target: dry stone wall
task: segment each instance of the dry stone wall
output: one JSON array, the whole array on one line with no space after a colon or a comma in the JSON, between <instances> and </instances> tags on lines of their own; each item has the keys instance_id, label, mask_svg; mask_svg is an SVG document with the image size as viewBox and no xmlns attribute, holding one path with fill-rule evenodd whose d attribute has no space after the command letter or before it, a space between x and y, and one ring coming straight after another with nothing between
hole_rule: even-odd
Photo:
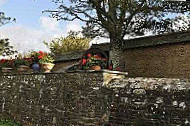
<instances>
[{"instance_id":1,"label":"dry stone wall","mask_svg":"<svg viewBox=\"0 0 190 126\"><path fill-rule=\"evenodd\" d=\"M0 75L0 118L9 118L20 122L25 126L100 126L104 125L119 126L174 126L180 125L181 126L190 125L190 83L188 79L149 78L133 78L115 79L110 81L108 85L102 86L105 79L102 72L98 72L90 73L83 72L79 73L48 74L9 75Z\"/></svg>"},{"instance_id":2,"label":"dry stone wall","mask_svg":"<svg viewBox=\"0 0 190 126\"><path fill-rule=\"evenodd\" d=\"M98 123L99 119L104 113L105 106L107 102L107 95L100 90L100 85L102 81L102 74L79 73L81 74L74 73L66 74L47 74L25 75L12 75L0 76L0 107L1 117L7 117L19 121L27 126L72 126L95 125Z\"/></svg>"},{"instance_id":3,"label":"dry stone wall","mask_svg":"<svg viewBox=\"0 0 190 126\"><path fill-rule=\"evenodd\" d=\"M157 78L142 78L127 78L120 80L116 80L109 84L109 88L114 91L112 102L111 104L112 106L110 110L110 123L115 126L190 126L190 83L188 79L179 79Z\"/></svg>"}]
</instances>

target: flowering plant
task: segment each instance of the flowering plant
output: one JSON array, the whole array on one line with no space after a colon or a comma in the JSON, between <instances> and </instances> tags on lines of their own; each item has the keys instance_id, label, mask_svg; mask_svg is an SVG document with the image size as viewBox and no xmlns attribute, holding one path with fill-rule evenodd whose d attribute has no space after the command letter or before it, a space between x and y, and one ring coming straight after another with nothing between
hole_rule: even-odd
<instances>
[{"instance_id":1,"label":"flowering plant","mask_svg":"<svg viewBox=\"0 0 190 126\"><path fill-rule=\"evenodd\" d=\"M15 61L11 60L1 59L0 61L0 65L1 69L3 67L12 67L13 66L13 62Z\"/></svg>"},{"instance_id":2,"label":"flowering plant","mask_svg":"<svg viewBox=\"0 0 190 126\"><path fill-rule=\"evenodd\" d=\"M89 53L88 55L87 53L87 58L85 58L82 60L82 64L84 67L82 68L86 69L90 68L91 66L95 66L98 65L102 67L100 68L105 68L106 66L106 60L108 59L98 56L100 55L94 54L96 55L93 55Z\"/></svg>"},{"instance_id":3,"label":"flowering plant","mask_svg":"<svg viewBox=\"0 0 190 126\"><path fill-rule=\"evenodd\" d=\"M31 53L31 58L33 63L39 63L40 59L42 59L45 55L45 53L41 51L38 52L34 51L32 52Z\"/></svg>"},{"instance_id":4,"label":"flowering plant","mask_svg":"<svg viewBox=\"0 0 190 126\"><path fill-rule=\"evenodd\" d=\"M53 63L53 60L54 62L53 56L52 56L49 54L45 52L40 51L38 52L33 51L31 54L32 62L35 63L41 63L39 64L48 63Z\"/></svg>"},{"instance_id":5,"label":"flowering plant","mask_svg":"<svg viewBox=\"0 0 190 126\"><path fill-rule=\"evenodd\" d=\"M13 62L14 66L16 66L16 67L20 65L23 65L30 66L30 65L32 62L32 58L16 58L18 59L14 59Z\"/></svg>"}]
</instances>

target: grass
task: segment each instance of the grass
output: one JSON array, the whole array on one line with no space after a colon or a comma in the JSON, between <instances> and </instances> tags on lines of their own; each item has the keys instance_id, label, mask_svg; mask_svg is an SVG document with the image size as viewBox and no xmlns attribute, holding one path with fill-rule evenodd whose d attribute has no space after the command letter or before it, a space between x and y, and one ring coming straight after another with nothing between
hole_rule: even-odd
<instances>
[{"instance_id":1,"label":"grass","mask_svg":"<svg viewBox=\"0 0 190 126\"><path fill-rule=\"evenodd\" d=\"M1 118L0 122L0 126L22 126L22 125L16 122L9 120L4 119L2 120Z\"/></svg>"}]
</instances>

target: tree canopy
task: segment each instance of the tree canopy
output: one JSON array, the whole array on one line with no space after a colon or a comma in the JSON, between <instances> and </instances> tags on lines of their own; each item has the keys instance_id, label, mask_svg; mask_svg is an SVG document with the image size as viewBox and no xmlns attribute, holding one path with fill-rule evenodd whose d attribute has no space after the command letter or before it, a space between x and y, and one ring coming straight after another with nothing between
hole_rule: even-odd
<instances>
[{"instance_id":1,"label":"tree canopy","mask_svg":"<svg viewBox=\"0 0 190 126\"><path fill-rule=\"evenodd\" d=\"M4 12L0 12L0 26L4 25L12 21L16 21L16 19L15 18L7 17L6 17Z\"/></svg>"},{"instance_id":2,"label":"tree canopy","mask_svg":"<svg viewBox=\"0 0 190 126\"><path fill-rule=\"evenodd\" d=\"M0 55L7 56L14 54L16 51L13 50L13 47L9 45L9 39L0 39Z\"/></svg>"},{"instance_id":3,"label":"tree canopy","mask_svg":"<svg viewBox=\"0 0 190 126\"><path fill-rule=\"evenodd\" d=\"M53 52L53 55L58 55L71 52L74 51L80 51L87 50L89 48L89 44L90 40L89 38L81 37L77 36L80 34L77 32L70 31L68 36L64 37L61 37L53 39L50 43L46 42L44 42L49 48L52 54Z\"/></svg>"},{"instance_id":4,"label":"tree canopy","mask_svg":"<svg viewBox=\"0 0 190 126\"><path fill-rule=\"evenodd\" d=\"M7 55L11 55L15 53L17 51L14 51L12 46L9 45L9 39L0 39L0 55L4 55L3 56ZM11 21L15 21L16 19L15 18L7 17L5 16L4 12L0 12L0 28L3 24L4 25L11 22Z\"/></svg>"},{"instance_id":5,"label":"tree canopy","mask_svg":"<svg viewBox=\"0 0 190 126\"><path fill-rule=\"evenodd\" d=\"M123 40L126 35L144 35L146 32L151 31L155 33L163 33L170 32L187 30L189 27L189 25L184 25L179 27L175 22L185 22L185 24L189 24L189 21L184 19L183 15L189 15L189 11L190 5L189 3L181 2L167 2L163 0L53 0L59 7L55 10L48 10L45 12L50 12L53 18L57 18L57 20L63 20L72 21L76 19L86 22L87 26L84 32L87 35L95 37L96 35L107 36L110 38L110 59L114 61L114 66L118 66L119 60L119 56L122 50L122 44ZM172 16L173 13L176 16ZM91 31L90 35L88 31Z\"/></svg>"},{"instance_id":6,"label":"tree canopy","mask_svg":"<svg viewBox=\"0 0 190 126\"><path fill-rule=\"evenodd\" d=\"M125 36L127 34L137 35L142 34L147 30L152 30L156 32L168 32L173 30L172 27L174 21L184 20L179 16L174 17L168 15L173 13L178 14L183 14L189 11L190 5L184 2L165 2L162 0L53 0L58 6L57 10L49 10L46 12L51 12L53 18L57 18L59 20L65 20L72 21L78 19L87 23L87 25L93 27L96 32L98 31L100 32L105 30L109 33L116 32L118 29L121 33L121 36Z\"/></svg>"}]
</instances>

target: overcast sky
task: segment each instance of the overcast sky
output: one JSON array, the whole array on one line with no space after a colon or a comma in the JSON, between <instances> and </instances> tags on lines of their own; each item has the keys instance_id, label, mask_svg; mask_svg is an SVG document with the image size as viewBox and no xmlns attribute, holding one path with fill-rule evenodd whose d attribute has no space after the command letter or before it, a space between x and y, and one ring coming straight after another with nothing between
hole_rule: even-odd
<instances>
[{"instance_id":1,"label":"overcast sky","mask_svg":"<svg viewBox=\"0 0 190 126\"><path fill-rule=\"evenodd\" d=\"M50 18L48 14L42 14L43 10L56 8L56 5L49 0L39 0L35 1L31 0L0 0L0 11L1 11L5 12L6 16L12 17L16 18L16 22L13 22L0 27L0 38L8 38L10 39L10 43L20 52L27 52L31 50L37 50L48 51L47 47L43 44L43 41L49 41L53 38L60 36L65 36L68 31L73 30L77 31L81 30L82 23L79 21L69 22L61 21L59 22L54 19Z\"/></svg>"}]
</instances>

